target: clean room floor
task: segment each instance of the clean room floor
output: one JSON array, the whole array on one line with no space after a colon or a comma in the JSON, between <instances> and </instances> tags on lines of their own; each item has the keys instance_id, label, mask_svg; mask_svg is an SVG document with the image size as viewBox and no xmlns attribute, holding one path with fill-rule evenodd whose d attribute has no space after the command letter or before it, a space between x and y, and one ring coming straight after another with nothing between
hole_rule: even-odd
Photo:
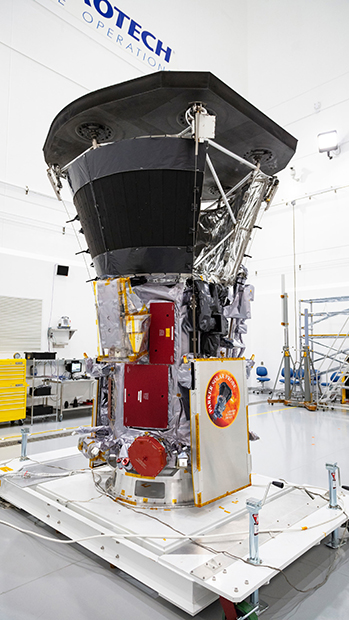
<instances>
[{"instance_id":1,"label":"clean room floor","mask_svg":"<svg viewBox=\"0 0 349 620\"><path fill-rule=\"evenodd\" d=\"M108 619L183 620L191 617L159 597L155 593L77 545L60 545L31 537L0 524L0 616L1 620L61 620L66 617L76 620ZM338 462L341 469L342 484L349 484L349 412L342 410L310 412L304 409L285 407L281 404L270 405L266 402L249 406L250 427L261 439L251 443L253 471L275 478L283 478L289 481L327 487L326 462ZM305 593L297 591L280 574L260 590L260 598L269 604L269 609L261 616L266 620L347 620L349 616L349 544L334 552L322 542L284 571L288 579L297 589L311 591ZM54 437L56 431L71 432L75 426L89 424L89 419L80 417L59 423L45 422L35 425L31 430L36 433L45 432L50 438L28 443L28 455L33 456L38 453L76 444L76 436ZM53 530L33 517L2 502L0 506L0 519L48 536L54 535ZM20 431L20 427L0 425L0 461L20 455ZM201 620L221 620L222 614L218 601L195 616Z\"/></svg>"}]
</instances>

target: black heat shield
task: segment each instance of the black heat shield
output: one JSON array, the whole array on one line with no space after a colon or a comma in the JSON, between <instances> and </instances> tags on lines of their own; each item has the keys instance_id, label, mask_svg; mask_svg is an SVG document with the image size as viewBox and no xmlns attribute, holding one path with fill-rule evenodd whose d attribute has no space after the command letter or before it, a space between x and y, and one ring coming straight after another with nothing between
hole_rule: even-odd
<instances>
[{"instance_id":1,"label":"black heat shield","mask_svg":"<svg viewBox=\"0 0 349 620\"><path fill-rule=\"evenodd\" d=\"M190 138L172 138L160 136L177 134L187 127L185 112L193 102L202 102L210 113L216 115L216 142L249 161L259 158L262 171L271 176L283 169L294 154L297 140L209 72L159 72L99 90L79 98L61 111L53 121L44 146L44 156L48 165L68 166L68 173L74 196L74 200L98 275L127 275L153 272L190 273L193 261L193 230L196 226L198 213L193 210L193 203L200 204L200 199L211 199L217 196L217 188L209 170L205 169L205 155L207 144L200 144L197 161L194 152L194 141ZM247 167L210 147L209 154L223 187L229 190L248 173ZM90 147L94 135L102 146L78 157Z\"/></svg>"},{"instance_id":2,"label":"black heat shield","mask_svg":"<svg viewBox=\"0 0 349 620\"><path fill-rule=\"evenodd\" d=\"M161 71L90 93L76 100L64 108L53 121L44 145L44 154L47 165L57 164L63 167L91 146L91 140L87 137L85 125L95 123L103 128L100 132L106 142L151 135L155 136L178 133L187 127L184 114L192 102L203 102L210 113L216 114L216 142L252 162L254 151L262 152L261 170L269 175L275 174L285 167L295 152L297 140L210 72L169 72ZM233 162L226 156L211 149L210 155L223 186L232 187L246 172L246 168L237 162ZM203 199L212 198L211 190L215 187L211 177L206 173L203 192Z\"/></svg>"},{"instance_id":3,"label":"black heat shield","mask_svg":"<svg viewBox=\"0 0 349 620\"><path fill-rule=\"evenodd\" d=\"M140 138L108 144L87 152L72 163L68 169L68 179L74 195L74 201L86 239L98 275L126 275L148 273L191 273L193 260L193 230L197 224L205 161L206 146L200 143L198 158L195 157L195 145L193 140L176 138ZM194 185L197 189L197 209L193 210L194 198Z\"/></svg>"}]
</instances>

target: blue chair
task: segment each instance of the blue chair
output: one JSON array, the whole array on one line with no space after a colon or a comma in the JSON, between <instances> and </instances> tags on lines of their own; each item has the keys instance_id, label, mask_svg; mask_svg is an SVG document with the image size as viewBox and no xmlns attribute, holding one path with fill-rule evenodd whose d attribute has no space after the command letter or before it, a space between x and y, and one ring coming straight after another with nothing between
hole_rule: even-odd
<instances>
[{"instance_id":1,"label":"blue chair","mask_svg":"<svg viewBox=\"0 0 349 620\"><path fill-rule=\"evenodd\" d=\"M284 380L285 372L284 368L282 368L281 374L282 376L283 377L278 380L282 383L285 383L285 378ZM294 373L292 368L290 368L290 375L291 379L290 380L290 384L293 385L293 381L292 376L293 378Z\"/></svg>"},{"instance_id":2,"label":"blue chair","mask_svg":"<svg viewBox=\"0 0 349 620\"><path fill-rule=\"evenodd\" d=\"M270 381L270 378L267 376L268 374L267 368L264 366L258 366L256 369L257 380L259 384L261 387L261 392L265 391L263 386Z\"/></svg>"},{"instance_id":3,"label":"blue chair","mask_svg":"<svg viewBox=\"0 0 349 620\"><path fill-rule=\"evenodd\" d=\"M311 370L311 384L314 385L315 385L320 382L321 376L321 375L320 371L316 370Z\"/></svg>"},{"instance_id":4,"label":"blue chair","mask_svg":"<svg viewBox=\"0 0 349 620\"><path fill-rule=\"evenodd\" d=\"M339 378L340 378L340 374L335 371L335 372L332 373L330 377L330 382L321 382L321 386L327 387L330 383L334 383L338 382Z\"/></svg>"},{"instance_id":5,"label":"blue chair","mask_svg":"<svg viewBox=\"0 0 349 620\"><path fill-rule=\"evenodd\" d=\"M299 368L294 372L295 382L294 380L295 385L300 385L300 382L303 378L304 380L304 370L303 368Z\"/></svg>"}]
</instances>

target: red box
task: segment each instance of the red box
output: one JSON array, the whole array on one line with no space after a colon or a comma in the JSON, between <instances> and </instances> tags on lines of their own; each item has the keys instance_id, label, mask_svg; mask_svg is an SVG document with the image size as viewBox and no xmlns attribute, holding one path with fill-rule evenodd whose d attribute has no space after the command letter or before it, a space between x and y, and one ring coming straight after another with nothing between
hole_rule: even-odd
<instances>
[{"instance_id":1,"label":"red box","mask_svg":"<svg viewBox=\"0 0 349 620\"><path fill-rule=\"evenodd\" d=\"M168 365L129 364L125 364L124 392L124 426L146 429L166 429L168 425Z\"/></svg>"},{"instance_id":2,"label":"red box","mask_svg":"<svg viewBox=\"0 0 349 620\"><path fill-rule=\"evenodd\" d=\"M174 364L174 328L175 322L174 307L174 303L170 302L154 302L150 304L151 321L149 335L149 360L151 364Z\"/></svg>"}]
</instances>

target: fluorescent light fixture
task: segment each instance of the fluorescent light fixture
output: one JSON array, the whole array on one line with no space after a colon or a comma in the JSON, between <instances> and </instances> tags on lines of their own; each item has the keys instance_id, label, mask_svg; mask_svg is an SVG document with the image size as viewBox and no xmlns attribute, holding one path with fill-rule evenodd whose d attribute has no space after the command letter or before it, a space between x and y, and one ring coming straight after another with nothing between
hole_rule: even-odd
<instances>
[{"instance_id":1,"label":"fluorescent light fixture","mask_svg":"<svg viewBox=\"0 0 349 620\"><path fill-rule=\"evenodd\" d=\"M337 131L333 130L331 131L325 132L318 134L318 148L320 153L326 152L331 159L330 151L337 151L338 147L339 147Z\"/></svg>"}]
</instances>

